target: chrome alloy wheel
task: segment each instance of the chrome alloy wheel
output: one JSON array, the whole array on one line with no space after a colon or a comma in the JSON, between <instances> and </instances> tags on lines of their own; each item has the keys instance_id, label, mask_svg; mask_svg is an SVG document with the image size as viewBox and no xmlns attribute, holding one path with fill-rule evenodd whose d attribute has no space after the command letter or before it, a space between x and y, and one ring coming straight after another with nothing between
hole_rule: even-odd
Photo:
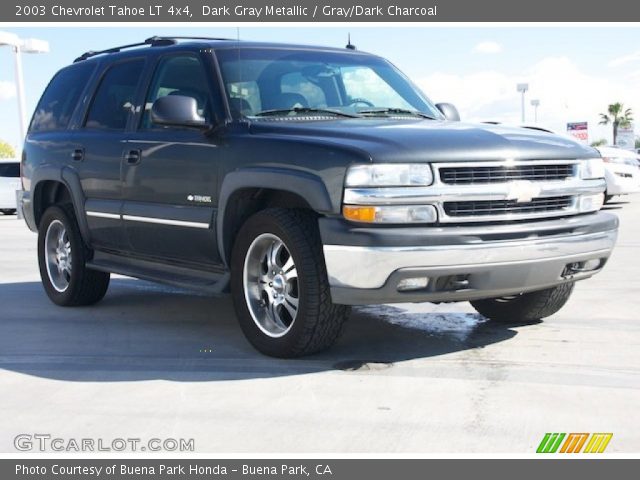
<instances>
[{"instance_id":1,"label":"chrome alloy wheel","mask_svg":"<svg viewBox=\"0 0 640 480\"><path fill-rule=\"evenodd\" d=\"M262 332L273 338L282 337L292 328L298 313L299 302L298 274L292 255L282 240L274 234L264 233L255 238L249 247L245 256L243 272L243 286L246 303L253 320Z\"/></svg>"},{"instance_id":2,"label":"chrome alloy wheel","mask_svg":"<svg viewBox=\"0 0 640 480\"><path fill-rule=\"evenodd\" d=\"M69 285L71 279L72 265L72 254L70 240L67 233L66 228L62 222L58 220L54 220L49 225L46 233L45 242L46 268L50 282L57 292L61 293L66 291Z\"/></svg>"}]
</instances>

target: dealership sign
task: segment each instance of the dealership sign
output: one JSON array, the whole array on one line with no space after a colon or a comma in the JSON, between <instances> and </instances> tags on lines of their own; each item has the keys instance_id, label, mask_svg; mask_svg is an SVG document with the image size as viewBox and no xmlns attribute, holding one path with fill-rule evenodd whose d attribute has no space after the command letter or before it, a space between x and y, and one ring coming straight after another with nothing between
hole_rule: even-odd
<instances>
[{"instance_id":1,"label":"dealership sign","mask_svg":"<svg viewBox=\"0 0 640 480\"><path fill-rule=\"evenodd\" d=\"M634 126L635 125L631 124L625 127L619 126L617 131L616 142L616 146L628 150L635 151L635 137Z\"/></svg>"},{"instance_id":2,"label":"dealership sign","mask_svg":"<svg viewBox=\"0 0 640 480\"><path fill-rule=\"evenodd\" d=\"M571 122L567 124L567 133L580 143L584 144L588 144L588 122Z\"/></svg>"}]
</instances>

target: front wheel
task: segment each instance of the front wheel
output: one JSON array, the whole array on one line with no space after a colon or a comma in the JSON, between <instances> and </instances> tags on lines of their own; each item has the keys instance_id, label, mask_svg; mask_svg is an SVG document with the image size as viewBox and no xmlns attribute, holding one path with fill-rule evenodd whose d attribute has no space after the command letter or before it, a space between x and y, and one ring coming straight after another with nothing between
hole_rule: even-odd
<instances>
[{"instance_id":1,"label":"front wheel","mask_svg":"<svg viewBox=\"0 0 640 480\"><path fill-rule=\"evenodd\" d=\"M47 209L43 215L39 225L38 248L38 257L40 274L44 288L51 301L60 306L77 306L94 304L103 298L108 288L110 278L110 274L93 270L86 268L86 262L91 252L85 245L82 239L75 219L75 215L71 207L53 206Z\"/></svg>"},{"instance_id":2,"label":"front wheel","mask_svg":"<svg viewBox=\"0 0 640 480\"><path fill-rule=\"evenodd\" d=\"M326 349L336 341L349 314L349 307L332 303L316 220L312 214L303 210L293 210L274 208L259 212L247 220L238 233L231 260L231 288L235 308L240 325L249 342L258 350L266 355L287 358L310 354Z\"/></svg>"},{"instance_id":3,"label":"front wheel","mask_svg":"<svg viewBox=\"0 0 640 480\"><path fill-rule=\"evenodd\" d=\"M479 300L470 302L477 312L491 320L503 323L527 324L552 315L559 311L569 299L574 287L574 283L570 282L552 288L511 296L492 299Z\"/></svg>"}]
</instances>

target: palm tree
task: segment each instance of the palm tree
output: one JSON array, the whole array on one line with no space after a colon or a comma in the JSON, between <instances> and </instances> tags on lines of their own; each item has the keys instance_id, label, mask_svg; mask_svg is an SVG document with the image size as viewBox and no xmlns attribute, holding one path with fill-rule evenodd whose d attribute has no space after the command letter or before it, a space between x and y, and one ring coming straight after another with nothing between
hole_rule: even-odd
<instances>
[{"instance_id":1,"label":"palm tree","mask_svg":"<svg viewBox=\"0 0 640 480\"><path fill-rule=\"evenodd\" d=\"M624 109L624 104L617 102L608 106L607 114L601 113L600 116L601 118L599 124L604 125L612 124L613 128L613 144L615 145L617 140L618 128L621 127L628 127L633 120L632 111L630 108Z\"/></svg>"}]
</instances>

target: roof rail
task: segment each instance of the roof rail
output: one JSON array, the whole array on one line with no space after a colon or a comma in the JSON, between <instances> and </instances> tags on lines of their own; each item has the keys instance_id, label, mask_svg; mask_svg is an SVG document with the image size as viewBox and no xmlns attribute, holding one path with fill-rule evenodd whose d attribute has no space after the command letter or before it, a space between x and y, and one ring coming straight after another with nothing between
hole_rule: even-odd
<instances>
[{"instance_id":1,"label":"roof rail","mask_svg":"<svg viewBox=\"0 0 640 480\"><path fill-rule=\"evenodd\" d=\"M154 36L144 40L143 42L125 45L99 51L90 51L86 52L74 60L74 63L79 62L98 55L120 52L125 49L149 45L152 46L167 46L176 44L178 40L204 40L229 41L234 39L215 37L185 36Z\"/></svg>"},{"instance_id":2,"label":"roof rail","mask_svg":"<svg viewBox=\"0 0 640 480\"><path fill-rule=\"evenodd\" d=\"M193 36L157 36L152 38L159 40L201 40L212 41L210 40L217 41L237 41L237 39L233 39L220 37Z\"/></svg>"},{"instance_id":3,"label":"roof rail","mask_svg":"<svg viewBox=\"0 0 640 480\"><path fill-rule=\"evenodd\" d=\"M74 63L79 62L98 55L120 52L125 49L148 45L153 46L168 46L177 43L174 39L167 37L158 37L154 36L146 39L144 42L137 43L114 47L105 50L97 51L90 51L86 52L74 60Z\"/></svg>"}]
</instances>

